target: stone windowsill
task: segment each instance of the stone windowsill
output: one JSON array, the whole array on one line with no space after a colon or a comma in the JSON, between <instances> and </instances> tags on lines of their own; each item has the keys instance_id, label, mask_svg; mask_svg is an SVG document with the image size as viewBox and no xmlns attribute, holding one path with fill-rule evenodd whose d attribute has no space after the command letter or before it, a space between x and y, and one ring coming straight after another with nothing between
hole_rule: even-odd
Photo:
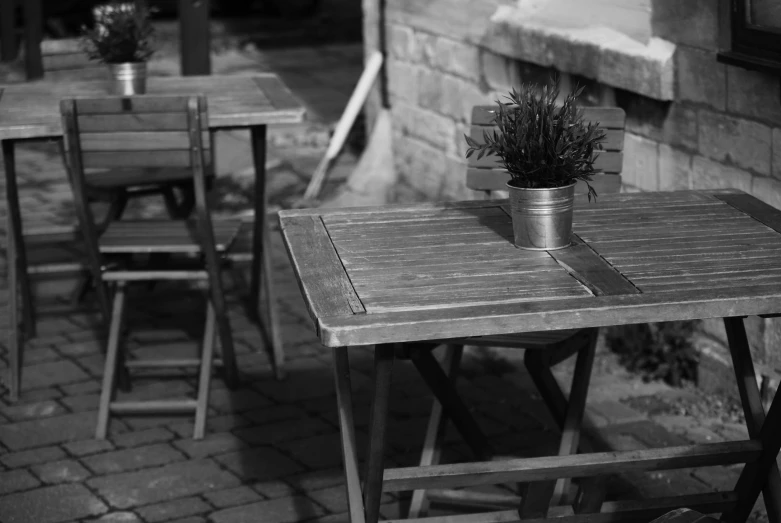
<instances>
[{"instance_id":1,"label":"stone windowsill","mask_svg":"<svg viewBox=\"0 0 781 523\"><path fill-rule=\"evenodd\" d=\"M511 58L557 69L562 72L580 75L613 87L623 89L662 101L674 100L674 55L676 47L673 43L654 37L644 44L611 28L598 26L584 27L556 27L541 21L513 6L500 6L492 17L487 33L481 43L486 49Z\"/></svg>"}]
</instances>

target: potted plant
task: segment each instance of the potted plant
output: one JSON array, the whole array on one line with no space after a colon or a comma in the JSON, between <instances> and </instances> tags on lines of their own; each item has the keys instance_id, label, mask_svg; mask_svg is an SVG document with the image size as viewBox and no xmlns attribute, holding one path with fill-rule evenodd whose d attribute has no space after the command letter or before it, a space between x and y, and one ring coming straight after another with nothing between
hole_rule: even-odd
<instances>
[{"instance_id":1,"label":"potted plant","mask_svg":"<svg viewBox=\"0 0 781 523\"><path fill-rule=\"evenodd\" d=\"M493 133L483 132L483 144L466 135L468 147L466 158L477 152L480 158L487 154L495 154L512 178L507 184L509 192L515 245L522 249L551 250L567 247L570 243L575 184L580 179L588 185L588 198L597 197L596 192L588 182L597 171L594 166L594 151L600 149L606 135L595 122L585 123L582 112L575 103L583 88L577 88L568 94L561 104L557 104L559 93L558 81L551 86L538 87L534 84L523 84L518 91L514 87L505 103L498 101L494 119L497 128Z\"/></svg>"},{"instance_id":2,"label":"potted plant","mask_svg":"<svg viewBox=\"0 0 781 523\"><path fill-rule=\"evenodd\" d=\"M105 5L98 6L93 9L95 23L92 29L84 29L83 40L85 49L90 59L106 63L113 79L111 93L123 95L144 94L146 90L147 62L154 52L151 41L153 29L149 19L150 11L143 2L119 2L115 1Z\"/></svg>"}]
</instances>

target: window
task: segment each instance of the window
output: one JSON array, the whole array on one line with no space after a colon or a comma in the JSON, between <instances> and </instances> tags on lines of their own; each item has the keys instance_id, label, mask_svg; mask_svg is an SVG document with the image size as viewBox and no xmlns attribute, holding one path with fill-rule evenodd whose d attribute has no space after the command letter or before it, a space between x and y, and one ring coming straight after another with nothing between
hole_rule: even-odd
<instances>
[{"instance_id":1,"label":"window","mask_svg":"<svg viewBox=\"0 0 781 523\"><path fill-rule=\"evenodd\" d=\"M729 12L724 14L729 17L730 47L719 55L720 61L753 69L781 72L781 2L777 0L729 0Z\"/></svg>"}]
</instances>

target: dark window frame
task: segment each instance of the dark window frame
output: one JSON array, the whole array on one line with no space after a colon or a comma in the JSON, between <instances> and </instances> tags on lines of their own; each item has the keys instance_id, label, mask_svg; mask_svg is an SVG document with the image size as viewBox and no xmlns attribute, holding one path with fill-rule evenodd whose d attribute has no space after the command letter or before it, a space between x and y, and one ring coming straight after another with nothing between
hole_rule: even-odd
<instances>
[{"instance_id":1,"label":"dark window frame","mask_svg":"<svg viewBox=\"0 0 781 523\"><path fill-rule=\"evenodd\" d=\"M746 9L748 0L725 0L726 5L721 14L729 17L729 25L723 24L721 28L729 30L728 48L718 54L718 58L720 62L736 65L750 69L781 74L781 32L759 30L747 22Z\"/></svg>"}]
</instances>

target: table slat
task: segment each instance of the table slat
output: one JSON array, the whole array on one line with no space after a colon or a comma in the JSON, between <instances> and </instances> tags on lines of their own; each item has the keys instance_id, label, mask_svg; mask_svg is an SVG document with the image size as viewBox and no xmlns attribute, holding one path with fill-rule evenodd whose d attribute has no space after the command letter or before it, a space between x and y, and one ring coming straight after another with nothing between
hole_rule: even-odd
<instances>
[{"instance_id":1,"label":"table slat","mask_svg":"<svg viewBox=\"0 0 781 523\"><path fill-rule=\"evenodd\" d=\"M313 216L292 217L281 223L287 249L292 257L295 270L308 284L302 288L315 324L319 318L366 312L344 270L321 219Z\"/></svg>"}]
</instances>

